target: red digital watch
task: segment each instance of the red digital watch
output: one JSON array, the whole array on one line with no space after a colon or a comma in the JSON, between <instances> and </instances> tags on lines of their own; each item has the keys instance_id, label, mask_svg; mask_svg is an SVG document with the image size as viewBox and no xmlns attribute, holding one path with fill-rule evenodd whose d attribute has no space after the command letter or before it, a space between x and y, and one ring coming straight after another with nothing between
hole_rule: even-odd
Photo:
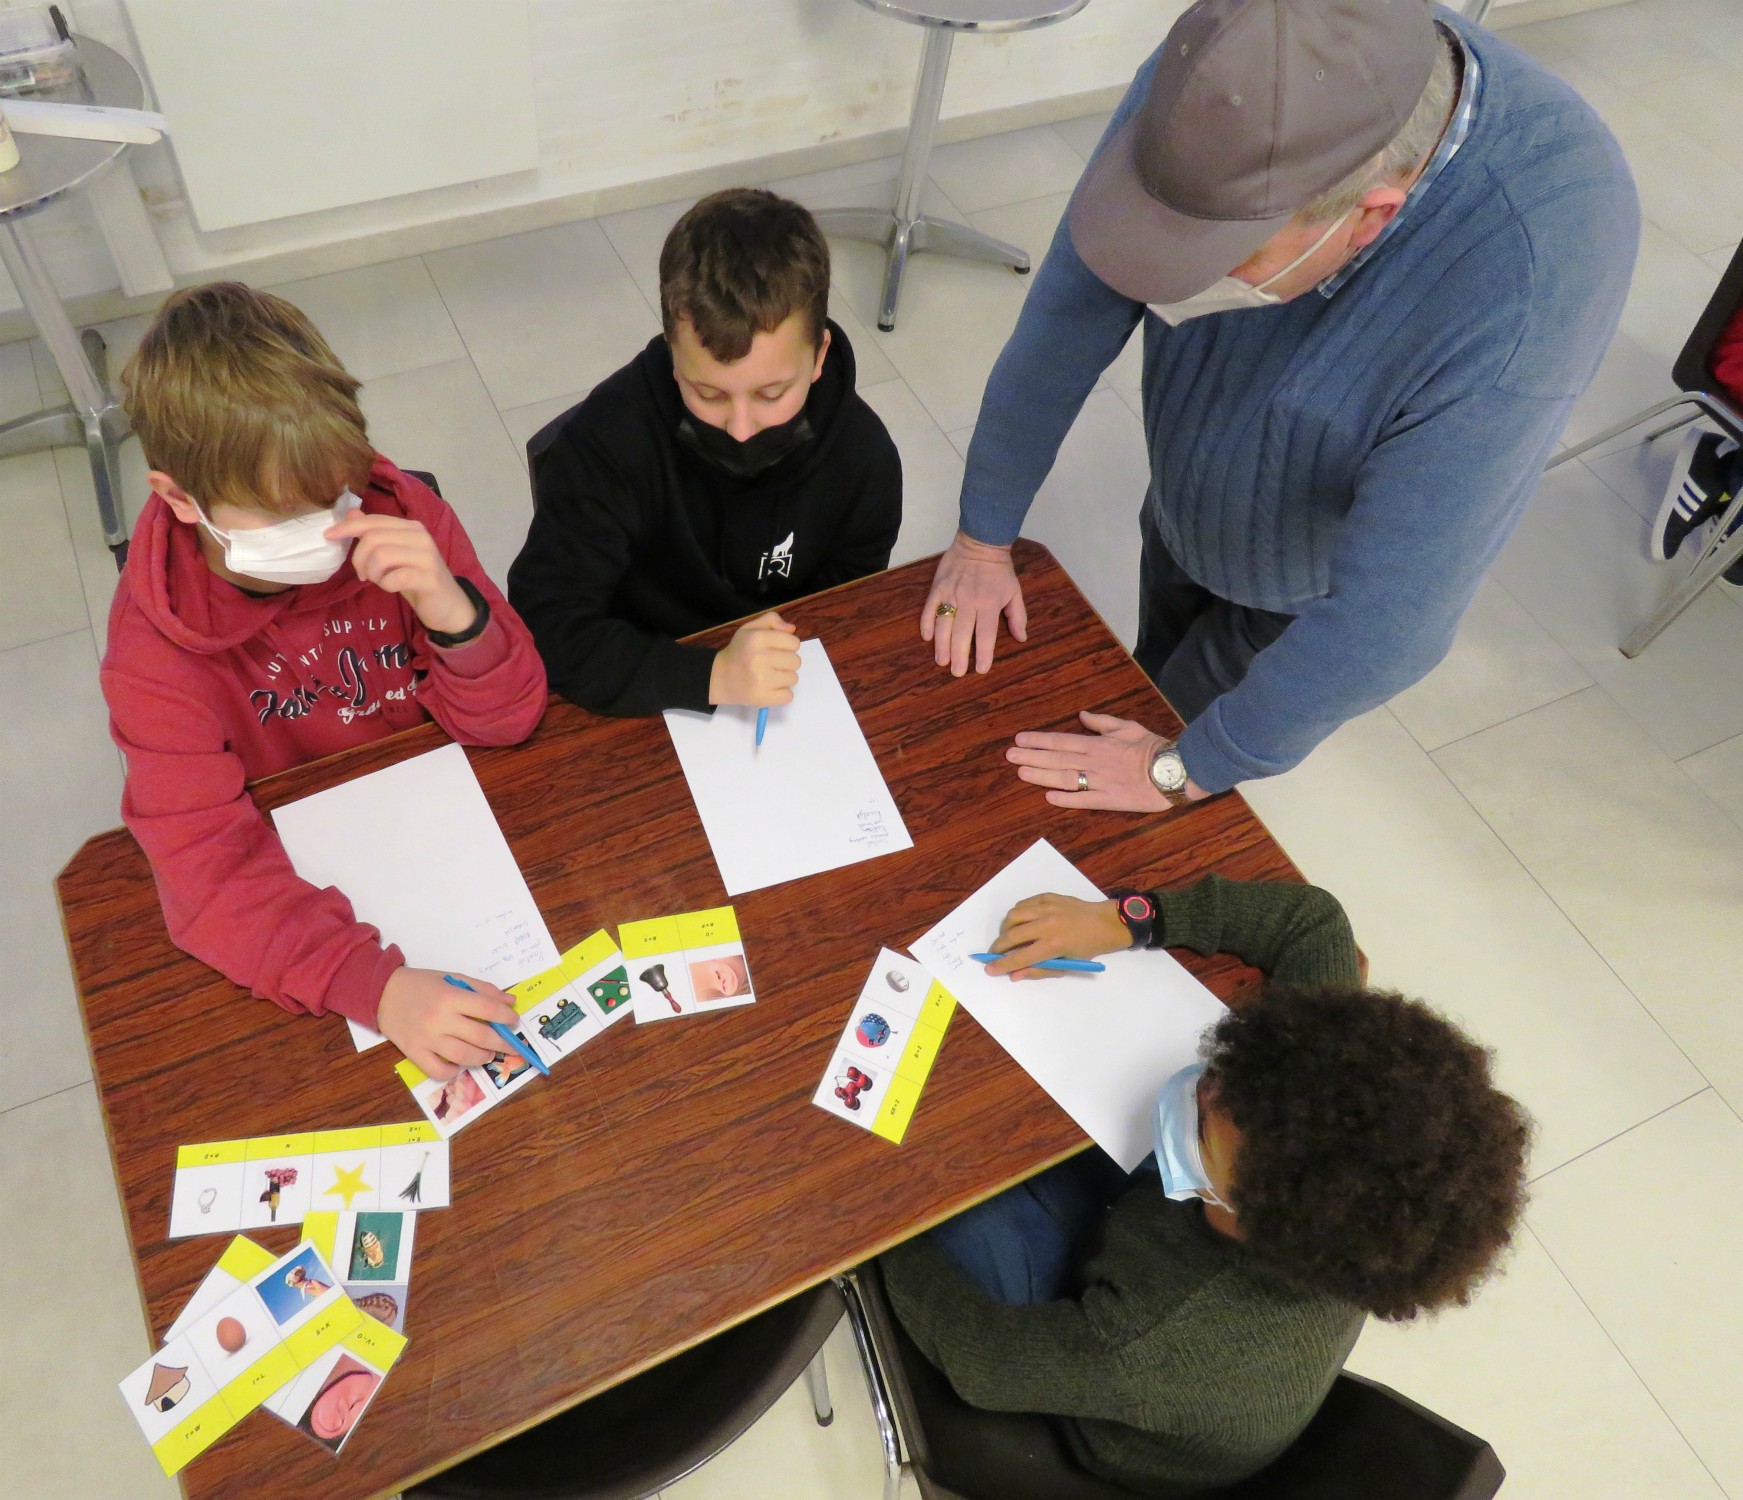
<instances>
[{"instance_id":1,"label":"red digital watch","mask_svg":"<svg viewBox=\"0 0 1743 1500\"><path fill-rule=\"evenodd\" d=\"M1152 948L1155 934L1156 907L1152 899L1147 895L1134 889L1116 888L1109 893L1116 903L1116 912L1132 937L1131 947L1141 949Z\"/></svg>"}]
</instances>

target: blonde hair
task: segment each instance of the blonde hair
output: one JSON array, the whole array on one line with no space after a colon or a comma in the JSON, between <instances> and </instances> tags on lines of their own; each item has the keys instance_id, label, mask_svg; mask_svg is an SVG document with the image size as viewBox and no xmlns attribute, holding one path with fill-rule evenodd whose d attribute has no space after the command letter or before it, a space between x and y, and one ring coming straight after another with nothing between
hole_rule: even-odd
<instances>
[{"instance_id":1,"label":"blonde hair","mask_svg":"<svg viewBox=\"0 0 1743 1500\"><path fill-rule=\"evenodd\" d=\"M1437 29L1439 47L1429 80L1409 118L1390 142L1374 157L1300 209L1295 218L1303 224L1324 224L1348 214L1369 190L1408 171L1434 148L1447 124L1458 91L1460 64L1453 41Z\"/></svg>"},{"instance_id":2,"label":"blonde hair","mask_svg":"<svg viewBox=\"0 0 1743 1500\"><path fill-rule=\"evenodd\" d=\"M374 457L357 396L361 383L348 373L308 318L287 300L236 282L219 282L178 291L165 302L121 375L124 405L150 465L170 475L209 515L215 502L274 515L293 515L331 506L342 488L364 489Z\"/></svg>"}]
</instances>

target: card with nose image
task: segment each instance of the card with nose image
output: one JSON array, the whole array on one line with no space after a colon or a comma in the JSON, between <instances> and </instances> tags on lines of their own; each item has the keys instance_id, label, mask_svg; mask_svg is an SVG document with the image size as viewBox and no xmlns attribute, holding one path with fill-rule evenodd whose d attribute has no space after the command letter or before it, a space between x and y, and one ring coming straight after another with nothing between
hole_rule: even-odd
<instances>
[{"instance_id":1,"label":"card with nose image","mask_svg":"<svg viewBox=\"0 0 1743 1500\"><path fill-rule=\"evenodd\" d=\"M629 980L636 1021L640 1024L751 1004L755 1001L754 986L733 907L727 907L621 924L618 936Z\"/></svg>"}]
</instances>

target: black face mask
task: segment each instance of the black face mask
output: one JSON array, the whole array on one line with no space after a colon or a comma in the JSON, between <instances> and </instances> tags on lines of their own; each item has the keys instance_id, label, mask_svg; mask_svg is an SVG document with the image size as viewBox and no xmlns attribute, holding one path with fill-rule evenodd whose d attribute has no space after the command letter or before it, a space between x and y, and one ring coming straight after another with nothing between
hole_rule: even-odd
<instances>
[{"instance_id":1,"label":"black face mask","mask_svg":"<svg viewBox=\"0 0 1743 1500\"><path fill-rule=\"evenodd\" d=\"M771 468L797 450L813 442L815 435L803 407L797 415L783 424L766 428L741 442L733 438L725 429L695 422L687 412L680 421L677 432L678 440L701 460L730 477L741 480L751 479Z\"/></svg>"}]
</instances>

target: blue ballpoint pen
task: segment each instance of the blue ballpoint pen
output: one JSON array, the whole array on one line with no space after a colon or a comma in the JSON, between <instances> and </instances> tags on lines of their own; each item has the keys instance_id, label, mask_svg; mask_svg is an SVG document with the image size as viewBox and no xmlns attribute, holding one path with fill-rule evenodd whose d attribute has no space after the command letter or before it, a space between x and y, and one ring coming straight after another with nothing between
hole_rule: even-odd
<instances>
[{"instance_id":1,"label":"blue ballpoint pen","mask_svg":"<svg viewBox=\"0 0 1743 1500\"><path fill-rule=\"evenodd\" d=\"M549 1069L538 1056L505 1025L494 1022L487 1023L512 1050L524 1059L542 1075L549 1076ZM444 975L445 982L457 988L477 994L473 986L452 975Z\"/></svg>"},{"instance_id":2,"label":"blue ballpoint pen","mask_svg":"<svg viewBox=\"0 0 1743 1500\"><path fill-rule=\"evenodd\" d=\"M755 737L755 745L760 748L764 738L769 715L769 710L766 706L758 709L756 724Z\"/></svg>"},{"instance_id":3,"label":"blue ballpoint pen","mask_svg":"<svg viewBox=\"0 0 1743 1500\"><path fill-rule=\"evenodd\" d=\"M1065 972L1093 974L1105 972L1105 964L1092 960L1079 960L1067 958L1050 958L1030 964L1025 967ZM976 962L989 963L1008 956L994 953L974 953L969 957Z\"/></svg>"}]
</instances>

